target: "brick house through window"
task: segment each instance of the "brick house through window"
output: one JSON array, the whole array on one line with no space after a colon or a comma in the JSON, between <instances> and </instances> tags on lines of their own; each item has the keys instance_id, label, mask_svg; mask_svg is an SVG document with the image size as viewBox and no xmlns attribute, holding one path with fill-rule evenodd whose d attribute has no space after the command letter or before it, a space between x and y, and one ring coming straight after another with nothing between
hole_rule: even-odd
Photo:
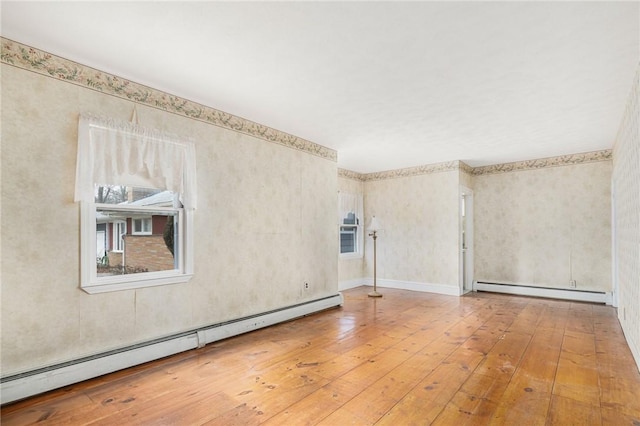
<instances>
[{"instance_id":1,"label":"brick house through window","mask_svg":"<svg viewBox=\"0 0 640 426\"><path fill-rule=\"evenodd\" d=\"M149 272L174 269L174 259L171 252L165 243L164 238L164 232L168 220L172 221L174 217L170 216L153 215L149 218L144 218L151 221L151 232L138 234L134 232L128 232L124 238L125 245L124 258L125 265L143 269ZM129 224L137 219L127 218L128 229L133 229Z\"/></svg>"},{"instance_id":2,"label":"brick house through window","mask_svg":"<svg viewBox=\"0 0 640 426\"><path fill-rule=\"evenodd\" d=\"M96 216L97 250L98 269L102 271L102 275L108 275L122 273L163 271L176 269L176 262L173 255L174 227L175 216L166 212L156 212L150 210L139 212L115 211L102 211ZM169 191L161 191L143 198L123 202L118 205L150 207L172 207L174 203L174 194ZM137 191L129 191L130 195Z\"/></svg>"}]
</instances>

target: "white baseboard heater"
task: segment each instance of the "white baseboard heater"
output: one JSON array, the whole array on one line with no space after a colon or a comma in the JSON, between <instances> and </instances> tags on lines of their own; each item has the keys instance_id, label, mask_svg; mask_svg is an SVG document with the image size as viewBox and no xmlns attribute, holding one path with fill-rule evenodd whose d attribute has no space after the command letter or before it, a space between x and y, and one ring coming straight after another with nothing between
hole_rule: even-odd
<instances>
[{"instance_id":1,"label":"white baseboard heater","mask_svg":"<svg viewBox=\"0 0 640 426\"><path fill-rule=\"evenodd\" d=\"M189 350L202 347L213 342L297 318L342 305L344 300L342 294L339 293L331 296L267 312L205 327L94 355L22 373L0 378L0 403L5 404L51 390L151 361Z\"/></svg>"},{"instance_id":2,"label":"white baseboard heater","mask_svg":"<svg viewBox=\"0 0 640 426\"><path fill-rule=\"evenodd\" d=\"M588 291L572 289L564 289L544 287L531 286L520 284L509 284L503 283L478 281L474 285L474 290L479 291L502 293L538 297L596 303L611 304L611 294L606 292Z\"/></svg>"}]
</instances>

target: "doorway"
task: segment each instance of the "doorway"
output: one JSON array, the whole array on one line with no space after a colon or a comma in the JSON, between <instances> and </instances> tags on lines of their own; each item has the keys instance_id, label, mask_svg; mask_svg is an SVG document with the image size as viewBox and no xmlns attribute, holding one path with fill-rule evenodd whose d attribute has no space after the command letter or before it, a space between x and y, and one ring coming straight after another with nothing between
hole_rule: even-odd
<instances>
[{"instance_id":1,"label":"doorway","mask_svg":"<svg viewBox=\"0 0 640 426\"><path fill-rule=\"evenodd\" d=\"M459 239L460 255L460 291L462 295L473 290L474 268L473 259L474 261L474 254L473 249L474 245L473 234L473 190L462 186L460 188L459 207L460 223L459 227L460 231Z\"/></svg>"}]
</instances>

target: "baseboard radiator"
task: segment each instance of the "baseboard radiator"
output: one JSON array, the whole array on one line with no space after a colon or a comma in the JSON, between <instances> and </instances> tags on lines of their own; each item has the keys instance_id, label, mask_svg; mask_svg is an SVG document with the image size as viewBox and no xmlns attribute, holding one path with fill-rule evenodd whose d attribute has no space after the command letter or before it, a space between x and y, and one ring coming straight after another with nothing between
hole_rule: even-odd
<instances>
[{"instance_id":1,"label":"baseboard radiator","mask_svg":"<svg viewBox=\"0 0 640 426\"><path fill-rule=\"evenodd\" d=\"M611 304L611 294L606 292L588 291L573 289L565 289L531 286L520 284L510 284L494 282L487 282L479 281L474 284L474 290L479 291L512 294L518 295L558 299L576 301L598 303Z\"/></svg>"},{"instance_id":2,"label":"baseboard radiator","mask_svg":"<svg viewBox=\"0 0 640 426\"><path fill-rule=\"evenodd\" d=\"M4 404L75 383L189 350L203 347L207 344L227 338L339 306L343 304L343 297L341 292L331 296L259 314L209 326L102 353L22 373L0 378L0 402Z\"/></svg>"}]
</instances>

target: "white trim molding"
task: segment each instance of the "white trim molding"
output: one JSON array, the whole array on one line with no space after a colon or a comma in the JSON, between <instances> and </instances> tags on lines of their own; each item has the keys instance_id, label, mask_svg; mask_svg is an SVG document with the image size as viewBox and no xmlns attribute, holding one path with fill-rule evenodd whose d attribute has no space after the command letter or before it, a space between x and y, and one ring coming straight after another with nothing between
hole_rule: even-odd
<instances>
[{"instance_id":1,"label":"white trim molding","mask_svg":"<svg viewBox=\"0 0 640 426\"><path fill-rule=\"evenodd\" d=\"M377 287L397 289L431 293L455 296L461 296L459 284L452 285L406 281L386 279L377 279ZM373 286L373 278L368 278L360 280L351 280L349 283L353 283L359 281L361 285ZM358 285L354 285L352 288Z\"/></svg>"},{"instance_id":2,"label":"white trim molding","mask_svg":"<svg viewBox=\"0 0 640 426\"><path fill-rule=\"evenodd\" d=\"M482 291L517 295L558 299L585 302L600 303L612 305L612 296L610 292L587 291L582 290L553 288L530 286L519 284L500 283L492 282L474 282L474 291Z\"/></svg>"}]
</instances>

